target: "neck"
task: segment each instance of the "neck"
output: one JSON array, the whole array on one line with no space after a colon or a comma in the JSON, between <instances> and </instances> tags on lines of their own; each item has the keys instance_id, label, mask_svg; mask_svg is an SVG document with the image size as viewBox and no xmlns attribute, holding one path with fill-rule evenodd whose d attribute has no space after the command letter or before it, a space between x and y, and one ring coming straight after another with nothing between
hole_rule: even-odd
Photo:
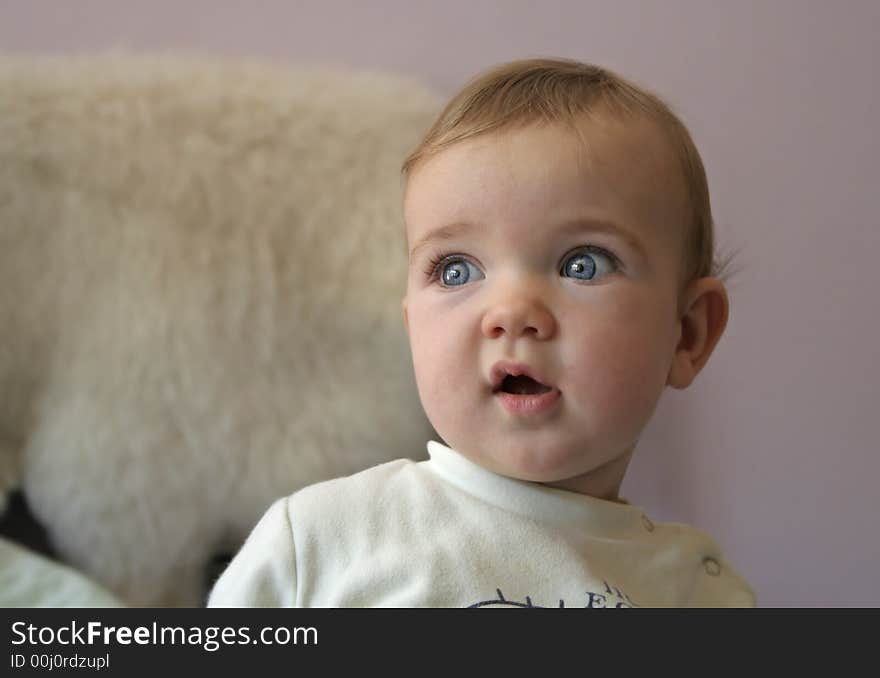
<instances>
[{"instance_id":1,"label":"neck","mask_svg":"<svg viewBox=\"0 0 880 678\"><path fill-rule=\"evenodd\" d=\"M628 451L603 465L584 474L558 481L543 483L544 485L582 494L601 499L621 503L627 503L619 497L620 487L627 468L634 452L635 444Z\"/></svg>"}]
</instances>

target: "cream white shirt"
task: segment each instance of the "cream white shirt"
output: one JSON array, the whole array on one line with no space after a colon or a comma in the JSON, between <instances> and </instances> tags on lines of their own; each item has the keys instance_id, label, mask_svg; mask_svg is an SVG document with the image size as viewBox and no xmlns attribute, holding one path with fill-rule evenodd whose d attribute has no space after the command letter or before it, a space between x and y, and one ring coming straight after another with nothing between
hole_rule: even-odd
<instances>
[{"instance_id":1,"label":"cream white shirt","mask_svg":"<svg viewBox=\"0 0 880 678\"><path fill-rule=\"evenodd\" d=\"M724 559L716 543L703 532L684 525L652 523L640 508L496 475L437 442L428 443L429 461L396 460L350 476L313 485L273 504L212 589L208 606L391 607L553 607L754 606L753 591Z\"/></svg>"}]
</instances>

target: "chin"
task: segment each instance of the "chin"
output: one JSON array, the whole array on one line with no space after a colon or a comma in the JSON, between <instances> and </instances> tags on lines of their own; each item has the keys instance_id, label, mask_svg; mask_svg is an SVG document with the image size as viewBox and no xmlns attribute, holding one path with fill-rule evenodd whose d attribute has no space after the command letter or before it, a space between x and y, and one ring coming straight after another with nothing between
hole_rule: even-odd
<instances>
[{"instance_id":1,"label":"chin","mask_svg":"<svg viewBox=\"0 0 880 678\"><path fill-rule=\"evenodd\" d=\"M503 462L508 471L507 475L523 480L546 483L564 480L585 473L583 458L578 458L569 450L555 450L551 447L531 446L520 450L510 450L509 455L505 455Z\"/></svg>"}]
</instances>

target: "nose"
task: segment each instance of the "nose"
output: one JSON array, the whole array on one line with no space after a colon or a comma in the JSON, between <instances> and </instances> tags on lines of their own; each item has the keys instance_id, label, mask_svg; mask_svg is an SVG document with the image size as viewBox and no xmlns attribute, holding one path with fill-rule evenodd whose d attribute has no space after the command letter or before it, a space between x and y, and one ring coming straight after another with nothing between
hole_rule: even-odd
<instances>
[{"instance_id":1,"label":"nose","mask_svg":"<svg viewBox=\"0 0 880 678\"><path fill-rule=\"evenodd\" d=\"M536 294L522 293L510 294L493 302L482 318L481 328L484 336L493 339L504 337L512 338L529 337L539 340L551 339L557 331L556 320L547 305Z\"/></svg>"}]
</instances>

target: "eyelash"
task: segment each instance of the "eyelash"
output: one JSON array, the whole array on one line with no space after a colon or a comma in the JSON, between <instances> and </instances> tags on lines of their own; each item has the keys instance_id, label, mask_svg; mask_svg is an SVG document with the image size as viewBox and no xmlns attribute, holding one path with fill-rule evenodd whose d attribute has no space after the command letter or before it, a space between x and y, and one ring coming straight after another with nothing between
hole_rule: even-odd
<instances>
[{"instance_id":1,"label":"eyelash","mask_svg":"<svg viewBox=\"0 0 880 678\"><path fill-rule=\"evenodd\" d=\"M433 254L425 268L425 275L429 278L429 282L434 282L439 279L443 264L452 261L459 259L468 259L464 256L453 252L439 251ZM569 250L562 258L562 263L574 255L580 253L593 253L602 255L606 257L612 262L614 272L621 270L622 264L620 260L615 254L604 248L592 245L586 245Z\"/></svg>"},{"instance_id":2,"label":"eyelash","mask_svg":"<svg viewBox=\"0 0 880 678\"><path fill-rule=\"evenodd\" d=\"M612 274L622 270L623 265L619 258L612 252L604 248L592 245L587 245L575 248L564 255L562 259L562 263L566 261L571 257L579 253L598 254L606 257L612 263Z\"/></svg>"},{"instance_id":3,"label":"eyelash","mask_svg":"<svg viewBox=\"0 0 880 678\"><path fill-rule=\"evenodd\" d=\"M430 282L434 282L438 280L440 276L440 272L443 264L454 260L467 258L461 255L450 252L439 251L431 257L426 267L425 274L428 277Z\"/></svg>"}]
</instances>

